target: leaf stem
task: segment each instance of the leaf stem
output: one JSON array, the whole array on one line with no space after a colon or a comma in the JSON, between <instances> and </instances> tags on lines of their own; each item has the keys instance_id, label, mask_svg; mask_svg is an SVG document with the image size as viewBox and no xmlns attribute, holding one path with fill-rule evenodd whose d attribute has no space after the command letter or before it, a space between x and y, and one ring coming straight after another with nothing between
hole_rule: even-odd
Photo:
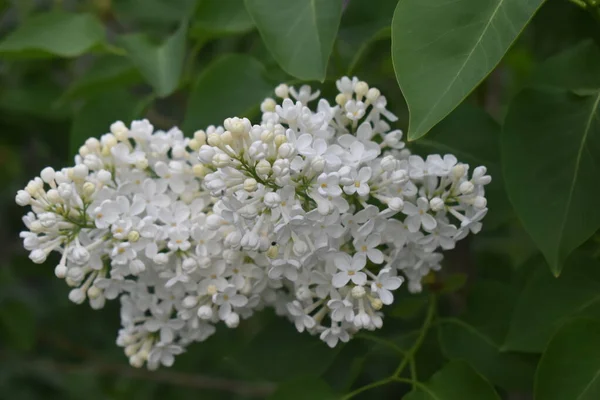
<instances>
[{"instance_id":1,"label":"leaf stem","mask_svg":"<svg viewBox=\"0 0 600 400\"><path fill-rule=\"evenodd\" d=\"M407 352L406 357L402 361L392 376L398 378L405 368L406 366L415 355L420 348L432 324L434 317L436 309L436 299L434 294L430 295L428 310L419 335L417 339L413 345Z\"/></svg>"},{"instance_id":2,"label":"leaf stem","mask_svg":"<svg viewBox=\"0 0 600 400\"><path fill-rule=\"evenodd\" d=\"M393 382L406 383L411 384L413 390L419 388L428 393L431 391L423 384L417 380L416 366L414 357L420 348L433 322L436 310L436 298L434 294L431 294L427 311L423 324L419 332L419 335L411 348L407 351L402 350L395 344L384 339L378 338L374 336L366 334L360 334L360 337L388 346L405 355L404 356L399 366L391 376L371 383L361 387L341 397L341 400L348 400L365 391ZM402 378L400 376L406 366L410 364L411 378Z\"/></svg>"}]
</instances>

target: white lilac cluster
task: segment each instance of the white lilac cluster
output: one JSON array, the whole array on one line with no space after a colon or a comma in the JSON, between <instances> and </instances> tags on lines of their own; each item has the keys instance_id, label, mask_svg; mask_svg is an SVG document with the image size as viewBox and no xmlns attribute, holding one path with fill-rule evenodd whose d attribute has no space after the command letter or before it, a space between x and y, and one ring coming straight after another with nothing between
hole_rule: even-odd
<instances>
[{"instance_id":1,"label":"white lilac cluster","mask_svg":"<svg viewBox=\"0 0 600 400\"><path fill-rule=\"evenodd\" d=\"M33 209L23 218L28 230L20 234L33 262L43 263L52 251L61 254L54 273L72 288L68 297L77 304L88 300L92 308L101 308L106 301L120 297L122 326L117 340L133 366L170 366L191 342L208 339L220 320L230 327L268 305L294 322L298 330L318 334L331 348L362 328L372 330L382 326L382 307L393 303L393 293L406 279L409 292L420 292L422 277L440 268L441 253L471 232L478 233L487 210L483 187L491 181L484 166L472 170L451 155L431 155L424 159L405 150L401 130L392 130L388 122L396 121L380 91L355 78L343 78L337 82L338 93L333 106L306 85L298 89L281 84L274 90L281 104L270 98L261 103L262 123L253 126L248 119L228 118L220 128L212 126L186 139L180 130L156 131L148 121L134 121L129 128L118 121L98 140L90 137L80 149L74 167L56 171L48 167L15 196L18 204ZM316 111L307 106L318 99Z\"/></svg>"}]
</instances>

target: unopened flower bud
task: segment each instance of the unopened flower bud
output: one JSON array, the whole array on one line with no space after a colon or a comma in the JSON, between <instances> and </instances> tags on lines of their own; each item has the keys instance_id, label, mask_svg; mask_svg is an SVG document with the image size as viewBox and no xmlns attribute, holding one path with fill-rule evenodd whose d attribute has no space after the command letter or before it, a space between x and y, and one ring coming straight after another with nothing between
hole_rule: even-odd
<instances>
[{"instance_id":1,"label":"unopened flower bud","mask_svg":"<svg viewBox=\"0 0 600 400\"><path fill-rule=\"evenodd\" d=\"M182 304L185 308L191 308L195 307L198 303L198 300L196 296L187 296L183 299Z\"/></svg>"},{"instance_id":2,"label":"unopened flower bud","mask_svg":"<svg viewBox=\"0 0 600 400\"><path fill-rule=\"evenodd\" d=\"M437 212L443 210L445 205L444 201L439 197L435 197L430 200L429 204L432 211Z\"/></svg>"},{"instance_id":3,"label":"unopened flower bud","mask_svg":"<svg viewBox=\"0 0 600 400\"><path fill-rule=\"evenodd\" d=\"M284 158L288 158L294 154L295 153L295 149L293 145L289 143L283 143L280 147L279 145L278 153L280 157Z\"/></svg>"},{"instance_id":4,"label":"unopened flower bud","mask_svg":"<svg viewBox=\"0 0 600 400\"><path fill-rule=\"evenodd\" d=\"M82 304L86 297L84 292L81 289L77 288L72 290L71 290L68 296L69 300L76 304Z\"/></svg>"},{"instance_id":5,"label":"unopened flower bud","mask_svg":"<svg viewBox=\"0 0 600 400\"><path fill-rule=\"evenodd\" d=\"M352 297L356 299L362 298L366 293L364 287L360 286L356 286L352 288L351 293Z\"/></svg>"},{"instance_id":6,"label":"unopened flower bud","mask_svg":"<svg viewBox=\"0 0 600 400\"><path fill-rule=\"evenodd\" d=\"M390 209L394 211L400 211L403 209L404 203L402 199L398 197L394 197L389 200L387 204Z\"/></svg>"},{"instance_id":7,"label":"unopened flower bud","mask_svg":"<svg viewBox=\"0 0 600 400\"><path fill-rule=\"evenodd\" d=\"M383 304L382 300L381 300L378 298L372 298L370 302L371 305L374 310L379 310L382 308Z\"/></svg>"},{"instance_id":8,"label":"unopened flower bud","mask_svg":"<svg viewBox=\"0 0 600 400\"><path fill-rule=\"evenodd\" d=\"M92 285L87 291L87 296L91 299L95 299L102 295L102 290L97 287Z\"/></svg>"},{"instance_id":9,"label":"unopened flower bud","mask_svg":"<svg viewBox=\"0 0 600 400\"><path fill-rule=\"evenodd\" d=\"M267 175L271 172L271 165L267 160L263 159L257 163L256 168L256 172L260 175L262 176Z\"/></svg>"},{"instance_id":10,"label":"unopened flower bud","mask_svg":"<svg viewBox=\"0 0 600 400\"><path fill-rule=\"evenodd\" d=\"M485 197L481 196L477 196L474 200L473 202L473 206L476 208L481 209L485 208L487 205L487 201Z\"/></svg>"},{"instance_id":11,"label":"unopened flower bud","mask_svg":"<svg viewBox=\"0 0 600 400\"><path fill-rule=\"evenodd\" d=\"M83 164L79 164L74 167L70 170L72 173L72 179L75 180L82 180L86 178L88 176L89 170L87 166Z\"/></svg>"},{"instance_id":12,"label":"unopened flower bud","mask_svg":"<svg viewBox=\"0 0 600 400\"><path fill-rule=\"evenodd\" d=\"M214 148L210 146L206 145L202 145L199 151L199 160L204 163L208 164L212 163L212 159L216 153Z\"/></svg>"},{"instance_id":13,"label":"unopened flower bud","mask_svg":"<svg viewBox=\"0 0 600 400\"><path fill-rule=\"evenodd\" d=\"M317 173L322 173L325 167L325 161L322 157L318 156L315 156L312 160L310 166L313 171Z\"/></svg>"},{"instance_id":14,"label":"unopened flower bud","mask_svg":"<svg viewBox=\"0 0 600 400\"><path fill-rule=\"evenodd\" d=\"M289 89L288 85L284 84L279 84L275 89L275 94L276 96L284 99L289 97Z\"/></svg>"},{"instance_id":15,"label":"unopened flower bud","mask_svg":"<svg viewBox=\"0 0 600 400\"><path fill-rule=\"evenodd\" d=\"M197 314L200 319L204 319L207 320L212 318L213 312L211 307L206 305L202 305L204 306L199 307L197 313ZM210 285L213 286L214 288L214 285Z\"/></svg>"},{"instance_id":16,"label":"unopened flower bud","mask_svg":"<svg viewBox=\"0 0 600 400\"><path fill-rule=\"evenodd\" d=\"M138 231L134 230L133 230L129 232L127 236L128 241L134 243L138 241L140 237L140 233Z\"/></svg>"},{"instance_id":17,"label":"unopened flower bud","mask_svg":"<svg viewBox=\"0 0 600 400\"><path fill-rule=\"evenodd\" d=\"M463 177L466 171L465 167L463 164L459 164L452 167L452 174L455 179L459 179L459 178Z\"/></svg>"},{"instance_id":18,"label":"unopened flower bud","mask_svg":"<svg viewBox=\"0 0 600 400\"><path fill-rule=\"evenodd\" d=\"M340 93L336 96L335 101L339 106L343 106L347 103L348 99L346 95L342 93Z\"/></svg>"},{"instance_id":19,"label":"unopened flower bud","mask_svg":"<svg viewBox=\"0 0 600 400\"><path fill-rule=\"evenodd\" d=\"M111 132L115 137L118 141L123 141L128 139L128 134L129 130L126 126L122 121L118 121L112 124L111 123L110 130Z\"/></svg>"},{"instance_id":20,"label":"unopened flower bud","mask_svg":"<svg viewBox=\"0 0 600 400\"><path fill-rule=\"evenodd\" d=\"M250 192L254 192L257 188L258 185L256 180L252 178L247 178L244 182L243 186L245 191Z\"/></svg>"},{"instance_id":21,"label":"unopened flower bud","mask_svg":"<svg viewBox=\"0 0 600 400\"><path fill-rule=\"evenodd\" d=\"M276 103L273 99L269 98L266 98L261 104L260 108L262 113L267 112L274 112L276 108Z\"/></svg>"},{"instance_id":22,"label":"unopened flower bud","mask_svg":"<svg viewBox=\"0 0 600 400\"><path fill-rule=\"evenodd\" d=\"M146 158L142 158L144 159L137 160L135 164L136 168L142 170L144 170L149 167L148 166L149 164L147 159Z\"/></svg>"},{"instance_id":23,"label":"unopened flower bud","mask_svg":"<svg viewBox=\"0 0 600 400\"><path fill-rule=\"evenodd\" d=\"M67 274L68 270L66 266L61 264L60 264L56 266L54 272L56 277L63 279Z\"/></svg>"},{"instance_id":24,"label":"unopened flower bud","mask_svg":"<svg viewBox=\"0 0 600 400\"><path fill-rule=\"evenodd\" d=\"M233 142L233 136L231 132L229 131L225 131L220 136L221 143L223 146L227 146L228 144L230 147Z\"/></svg>"},{"instance_id":25,"label":"unopened flower bud","mask_svg":"<svg viewBox=\"0 0 600 400\"><path fill-rule=\"evenodd\" d=\"M109 182L112 178L112 174L109 171L105 170L101 170L97 172L97 177L100 182L105 183Z\"/></svg>"},{"instance_id":26,"label":"unopened flower bud","mask_svg":"<svg viewBox=\"0 0 600 400\"><path fill-rule=\"evenodd\" d=\"M94 194L96 187L94 183L90 182L85 182L82 188L83 190L83 194L88 197Z\"/></svg>"},{"instance_id":27,"label":"unopened flower bud","mask_svg":"<svg viewBox=\"0 0 600 400\"><path fill-rule=\"evenodd\" d=\"M287 137L286 139L285 135L279 134L274 137L274 142L277 147L279 147L283 144L287 142Z\"/></svg>"},{"instance_id":28,"label":"unopened flower bud","mask_svg":"<svg viewBox=\"0 0 600 400\"><path fill-rule=\"evenodd\" d=\"M391 171L395 169L397 164L396 160L394 156L389 155L384 157L383 157L381 161L381 168L385 171Z\"/></svg>"},{"instance_id":29,"label":"unopened flower bud","mask_svg":"<svg viewBox=\"0 0 600 400\"><path fill-rule=\"evenodd\" d=\"M30 204L31 200L31 196L27 191L23 190L19 190L15 198L16 203L20 206L26 206Z\"/></svg>"},{"instance_id":30,"label":"unopened flower bud","mask_svg":"<svg viewBox=\"0 0 600 400\"><path fill-rule=\"evenodd\" d=\"M192 167L192 171L195 177L203 178L206 175L207 171L203 164L196 164Z\"/></svg>"},{"instance_id":31,"label":"unopened flower bud","mask_svg":"<svg viewBox=\"0 0 600 400\"><path fill-rule=\"evenodd\" d=\"M381 95L380 91L376 88L370 88L367 93L366 98L370 103L374 103L379 97Z\"/></svg>"},{"instance_id":32,"label":"unopened flower bud","mask_svg":"<svg viewBox=\"0 0 600 400\"><path fill-rule=\"evenodd\" d=\"M198 141L199 144L202 145L206 144L206 135L205 131L201 130L199 130L194 132L194 140Z\"/></svg>"},{"instance_id":33,"label":"unopened flower bud","mask_svg":"<svg viewBox=\"0 0 600 400\"><path fill-rule=\"evenodd\" d=\"M469 181L465 181L460 184L459 189L462 194L470 194L473 192L474 188L474 187L473 183Z\"/></svg>"},{"instance_id":34,"label":"unopened flower bud","mask_svg":"<svg viewBox=\"0 0 600 400\"><path fill-rule=\"evenodd\" d=\"M260 137L262 142L266 143L270 143L274 138L275 136L273 131L271 130L265 130L262 132Z\"/></svg>"},{"instance_id":35,"label":"unopened flower bud","mask_svg":"<svg viewBox=\"0 0 600 400\"><path fill-rule=\"evenodd\" d=\"M228 314L226 318L225 319L225 324L230 328L236 328L239 324L240 321L239 316L237 313L233 313Z\"/></svg>"},{"instance_id":36,"label":"unopened flower bud","mask_svg":"<svg viewBox=\"0 0 600 400\"><path fill-rule=\"evenodd\" d=\"M223 153L218 153L214 155L212 159L212 163L215 167L219 168L228 167L231 161L230 157Z\"/></svg>"},{"instance_id":37,"label":"unopened flower bud","mask_svg":"<svg viewBox=\"0 0 600 400\"><path fill-rule=\"evenodd\" d=\"M221 135L220 135L216 133L212 133L208 135L207 141L208 145L216 147L219 147L221 144Z\"/></svg>"},{"instance_id":38,"label":"unopened flower bud","mask_svg":"<svg viewBox=\"0 0 600 400\"><path fill-rule=\"evenodd\" d=\"M47 167L42 170L40 175L43 181L47 183L54 181L55 173L54 169L50 167Z\"/></svg>"},{"instance_id":39,"label":"unopened flower bud","mask_svg":"<svg viewBox=\"0 0 600 400\"><path fill-rule=\"evenodd\" d=\"M266 254L267 256L268 257L272 259L276 258L279 252L278 247L277 245L271 245L268 250Z\"/></svg>"},{"instance_id":40,"label":"unopened flower bud","mask_svg":"<svg viewBox=\"0 0 600 400\"><path fill-rule=\"evenodd\" d=\"M198 140L194 139L191 139L188 143L188 147L194 151L198 151L201 146L201 144Z\"/></svg>"},{"instance_id":41,"label":"unopened flower bud","mask_svg":"<svg viewBox=\"0 0 600 400\"><path fill-rule=\"evenodd\" d=\"M366 95L369 89L369 87L367 83L363 81L359 81L355 86L354 90L359 99Z\"/></svg>"}]
</instances>

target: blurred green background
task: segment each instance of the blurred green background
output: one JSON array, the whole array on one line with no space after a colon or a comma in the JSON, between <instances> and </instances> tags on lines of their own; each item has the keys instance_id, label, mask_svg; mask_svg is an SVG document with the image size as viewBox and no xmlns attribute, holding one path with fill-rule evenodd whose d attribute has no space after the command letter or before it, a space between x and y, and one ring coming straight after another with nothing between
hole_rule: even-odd
<instances>
[{"instance_id":1,"label":"blurred green background","mask_svg":"<svg viewBox=\"0 0 600 400\"><path fill-rule=\"evenodd\" d=\"M67 298L68 288L53 276L53 260L38 266L29 261L18 236L24 210L14 205L14 194L45 166L60 168L70 164L79 146L88 137L104 134L112 121L146 117L160 130L180 125L186 134L234 115L255 116L261 100L280 82L301 83L284 72L269 54L240 0L0 0L0 399L231 399L264 398L275 391L313 385L318 375L340 393L384 376L397 365L398 355L369 336L331 350L316 338L296 333L293 325L266 311L231 330L222 325L208 342L192 345L171 369L152 372L130 368L115 340L119 324L119 305L115 301L99 311L70 303ZM588 14L564 0L548 0L501 64L468 100L501 121L507 104L541 60L588 37L598 38L597 24ZM399 126L406 129L407 111L394 76L390 55L389 25L396 0L350 0L346 6L324 84L319 84L325 93L333 93L334 79L347 74L357 76L380 89L399 118ZM531 246L510 228L484 232L481 242L464 244L448 257L448 270L434 289L448 292L449 313L461 308L465 296L455 292L464 282L460 274L475 260L483 259L478 274L512 275L512 268L496 269L499 259L488 255L499 245L509 267L520 263L532 253ZM406 298L388 313L383 330L375 334L402 347L414 338L425 297L400 295ZM419 356L419 379L425 379L445 361L433 333ZM363 398L399 398L402 389L391 385Z\"/></svg>"}]
</instances>

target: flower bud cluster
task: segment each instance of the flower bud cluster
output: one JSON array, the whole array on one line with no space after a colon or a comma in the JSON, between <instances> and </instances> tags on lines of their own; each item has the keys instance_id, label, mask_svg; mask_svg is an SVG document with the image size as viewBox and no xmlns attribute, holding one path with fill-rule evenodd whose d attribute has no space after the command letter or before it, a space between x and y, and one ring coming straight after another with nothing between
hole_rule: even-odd
<instances>
[{"instance_id":1,"label":"flower bud cluster","mask_svg":"<svg viewBox=\"0 0 600 400\"><path fill-rule=\"evenodd\" d=\"M406 280L409 292L420 292L422 277L440 268L441 250L452 249L457 241L481 229L481 221L487 212L484 187L491 179L483 166L472 171L451 155L431 155L424 159L405 150L401 131L389 127L396 120L380 91L355 78L344 77L336 83L339 90L334 106L306 85L298 89L281 84L274 92L282 100L267 99L261 104L262 123L254 125L247 119L227 118L221 128L212 126L186 139L180 130L156 131L148 121L134 121L130 127L117 121L101 139L89 138L79 150L73 167L56 171L48 167L16 194L16 203L32 209L23 219L28 230L20 234L33 262L43 263L53 251L60 254L54 272L72 288L68 297L75 303L89 302L92 308L102 308L107 300L120 298L122 327L117 340L133 366L170 366L190 343L207 339L221 320L230 328L267 305L291 320L299 330L318 335L331 347L361 329L373 330L382 326L383 306L393 304L395 292ZM318 99L316 110L307 106Z\"/></svg>"}]
</instances>

